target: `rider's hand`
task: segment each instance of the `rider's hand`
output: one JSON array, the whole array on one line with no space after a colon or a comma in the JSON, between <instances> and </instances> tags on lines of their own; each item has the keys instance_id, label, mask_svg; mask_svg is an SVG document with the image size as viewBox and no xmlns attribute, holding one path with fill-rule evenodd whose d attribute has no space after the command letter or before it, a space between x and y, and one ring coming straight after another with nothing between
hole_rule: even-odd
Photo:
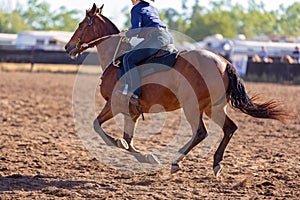
<instances>
[{"instance_id":1,"label":"rider's hand","mask_svg":"<svg viewBox=\"0 0 300 200\"><path fill-rule=\"evenodd\" d=\"M121 31L119 34L119 36L124 37L126 36L126 31Z\"/></svg>"}]
</instances>

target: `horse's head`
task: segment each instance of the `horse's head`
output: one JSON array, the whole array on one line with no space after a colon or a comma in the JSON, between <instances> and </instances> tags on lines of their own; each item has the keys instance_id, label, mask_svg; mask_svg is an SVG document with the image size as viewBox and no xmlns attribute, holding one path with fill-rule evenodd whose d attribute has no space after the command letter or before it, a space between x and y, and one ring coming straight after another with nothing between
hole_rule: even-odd
<instances>
[{"instance_id":1,"label":"horse's head","mask_svg":"<svg viewBox=\"0 0 300 200\"><path fill-rule=\"evenodd\" d=\"M104 5L103 5L99 8L98 9L95 3L94 3L92 8L88 10L86 10L86 15L84 19L80 22L78 27L75 31L69 42L66 44L65 49L68 54L73 58L76 58L80 53L89 48L93 47L99 43L101 41L95 42L93 42L95 39L103 37L107 35L109 35L114 34L119 32L118 30L113 23L112 23L106 18L101 14ZM109 22L111 23L106 23Z\"/></svg>"}]
</instances>

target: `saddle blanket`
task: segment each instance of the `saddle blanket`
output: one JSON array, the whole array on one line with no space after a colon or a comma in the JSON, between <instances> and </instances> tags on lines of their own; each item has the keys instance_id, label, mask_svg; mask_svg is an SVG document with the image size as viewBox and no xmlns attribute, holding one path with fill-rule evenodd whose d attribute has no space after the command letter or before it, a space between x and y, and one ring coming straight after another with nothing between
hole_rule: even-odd
<instances>
[{"instance_id":1,"label":"saddle blanket","mask_svg":"<svg viewBox=\"0 0 300 200\"><path fill-rule=\"evenodd\" d=\"M178 55L178 51L164 51L162 54L151 57L140 63L138 63L138 70L141 78L145 77L158 72L165 71L169 70L171 68L175 65L176 59ZM123 66L123 56L119 59L120 63L119 65L120 67L118 73L118 79L119 79L126 73Z\"/></svg>"}]
</instances>

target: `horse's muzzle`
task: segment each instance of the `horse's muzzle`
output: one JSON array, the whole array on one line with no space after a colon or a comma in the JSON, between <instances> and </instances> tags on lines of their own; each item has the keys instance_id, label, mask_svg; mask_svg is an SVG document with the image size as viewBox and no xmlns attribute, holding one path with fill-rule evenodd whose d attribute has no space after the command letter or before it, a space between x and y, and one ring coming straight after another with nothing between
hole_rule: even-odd
<instances>
[{"instance_id":1,"label":"horse's muzzle","mask_svg":"<svg viewBox=\"0 0 300 200\"><path fill-rule=\"evenodd\" d=\"M78 55L79 52L78 51L76 47L76 45L72 45L69 44L65 45L65 51L69 54L72 59L76 59Z\"/></svg>"},{"instance_id":2,"label":"horse's muzzle","mask_svg":"<svg viewBox=\"0 0 300 200\"><path fill-rule=\"evenodd\" d=\"M72 51L71 50L75 48L75 45L72 45L68 44L66 45L65 46L65 50L68 54Z\"/></svg>"}]
</instances>

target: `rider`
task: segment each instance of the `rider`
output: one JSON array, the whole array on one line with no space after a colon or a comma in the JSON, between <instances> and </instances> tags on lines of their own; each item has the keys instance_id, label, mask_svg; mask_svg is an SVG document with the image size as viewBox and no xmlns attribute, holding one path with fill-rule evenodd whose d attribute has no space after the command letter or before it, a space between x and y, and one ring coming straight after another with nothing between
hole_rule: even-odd
<instances>
[{"instance_id":1,"label":"rider","mask_svg":"<svg viewBox=\"0 0 300 200\"><path fill-rule=\"evenodd\" d=\"M123 63L125 72L127 73L125 81L125 86L122 94L130 97L130 102L135 105L139 106L139 99L141 96L141 88L140 90L141 83L140 76L136 65L140 62L153 55L157 52L163 47L165 47L174 42L173 41L171 34L167 31L166 26L160 19L158 13L154 7L149 1L143 0L131 0L133 5L131 12L131 28L127 31L121 32L120 35L122 36L131 37L138 36L139 38L143 38L145 39L128 52L123 58Z\"/></svg>"},{"instance_id":2,"label":"rider","mask_svg":"<svg viewBox=\"0 0 300 200\"><path fill-rule=\"evenodd\" d=\"M260 58L262 62L268 62L268 54L264 46L263 47L262 45L261 50L258 54L258 55Z\"/></svg>"},{"instance_id":3,"label":"rider","mask_svg":"<svg viewBox=\"0 0 300 200\"><path fill-rule=\"evenodd\" d=\"M299 48L300 47L296 46L294 51L292 53L292 58L297 62L295 63L300 63L300 53Z\"/></svg>"}]
</instances>

